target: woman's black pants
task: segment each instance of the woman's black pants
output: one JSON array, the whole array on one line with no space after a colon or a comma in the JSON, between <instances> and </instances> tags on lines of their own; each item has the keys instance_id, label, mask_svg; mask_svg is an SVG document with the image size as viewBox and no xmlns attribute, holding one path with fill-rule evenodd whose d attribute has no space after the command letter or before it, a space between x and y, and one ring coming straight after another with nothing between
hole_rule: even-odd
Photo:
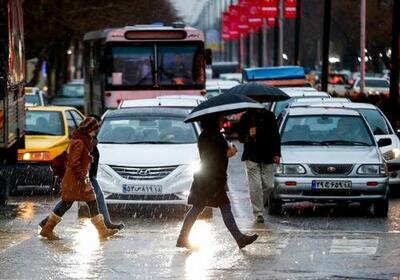
<instances>
[{"instance_id":1,"label":"woman's black pants","mask_svg":"<svg viewBox=\"0 0 400 280\"><path fill-rule=\"evenodd\" d=\"M73 201L66 201L60 200L62 201L58 202L53 211L57 216L61 217L72 207L73 203ZM92 201L86 202L89 208L89 214L91 218L98 215L99 213L97 202L98 201L94 200Z\"/></svg>"},{"instance_id":2,"label":"woman's black pants","mask_svg":"<svg viewBox=\"0 0 400 280\"><path fill-rule=\"evenodd\" d=\"M236 240L240 239L243 235L238 228L233 215L230 204L226 204L219 207L225 225ZM205 207L201 206L193 206L188 212L185 217L184 221L179 238L182 240L186 240L188 237L191 229L200 214L201 214Z\"/></svg>"}]
</instances>

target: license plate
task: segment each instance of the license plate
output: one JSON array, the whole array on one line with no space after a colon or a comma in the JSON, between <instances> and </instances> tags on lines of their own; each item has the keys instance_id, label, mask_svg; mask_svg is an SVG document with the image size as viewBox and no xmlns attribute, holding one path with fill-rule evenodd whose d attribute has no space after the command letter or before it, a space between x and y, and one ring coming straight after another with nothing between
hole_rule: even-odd
<instances>
[{"instance_id":1,"label":"license plate","mask_svg":"<svg viewBox=\"0 0 400 280\"><path fill-rule=\"evenodd\" d=\"M351 190L352 188L352 182L350 181L327 181L317 180L313 180L311 186L312 189L328 189L347 190Z\"/></svg>"},{"instance_id":2,"label":"license plate","mask_svg":"<svg viewBox=\"0 0 400 280\"><path fill-rule=\"evenodd\" d=\"M156 185L132 185L124 184L122 187L122 192L125 193L144 194L161 194L162 192L162 186Z\"/></svg>"}]
</instances>

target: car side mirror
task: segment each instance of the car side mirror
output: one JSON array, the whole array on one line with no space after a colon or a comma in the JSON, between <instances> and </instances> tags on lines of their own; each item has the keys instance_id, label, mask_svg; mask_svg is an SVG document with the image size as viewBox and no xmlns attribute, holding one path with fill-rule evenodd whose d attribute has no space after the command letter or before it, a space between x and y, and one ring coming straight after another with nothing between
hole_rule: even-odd
<instances>
[{"instance_id":1,"label":"car side mirror","mask_svg":"<svg viewBox=\"0 0 400 280\"><path fill-rule=\"evenodd\" d=\"M212 50L210 49L206 49L205 52L205 60L207 65L211 65L212 63Z\"/></svg>"},{"instance_id":2,"label":"car side mirror","mask_svg":"<svg viewBox=\"0 0 400 280\"><path fill-rule=\"evenodd\" d=\"M382 138L380 139L379 139L378 143L378 147L383 147L388 146L392 144L392 140L389 138Z\"/></svg>"}]
</instances>

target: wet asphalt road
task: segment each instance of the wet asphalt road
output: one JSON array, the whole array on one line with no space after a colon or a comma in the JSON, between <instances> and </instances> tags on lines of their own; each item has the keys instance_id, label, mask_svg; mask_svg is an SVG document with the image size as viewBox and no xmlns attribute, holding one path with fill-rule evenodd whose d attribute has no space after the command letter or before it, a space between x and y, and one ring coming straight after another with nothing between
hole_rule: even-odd
<instances>
[{"instance_id":1,"label":"wet asphalt road","mask_svg":"<svg viewBox=\"0 0 400 280\"><path fill-rule=\"evenodd\" d=\"M375 218L369 210L357 207L317 206L309 204L286 205L284 216L266 216L266 223L262 225L253 223L243 165L238 156L230 162L229 170L230 194L233 211L240 227L245 232L257 232L260 236L255 244L239 251L216 209L212 219L197 221L190 239L201 248L193 252L175 248L175 243L182 221L182 215L163 214L153 218L146 215L138 217L128 210L112 213L113 220L125 222L126 228L115 237L103 242L99 242L93 227L87 219L77 219L77 205L67 213L57 230L64 239L57 241L48 241L37 237L37 223L50 211L57 199L48 195L21 196L13 197L9 206L0 210L0 279L349 279L400 279L400 198L391 198L389 218Z\"/></svg>"}]
</instances>

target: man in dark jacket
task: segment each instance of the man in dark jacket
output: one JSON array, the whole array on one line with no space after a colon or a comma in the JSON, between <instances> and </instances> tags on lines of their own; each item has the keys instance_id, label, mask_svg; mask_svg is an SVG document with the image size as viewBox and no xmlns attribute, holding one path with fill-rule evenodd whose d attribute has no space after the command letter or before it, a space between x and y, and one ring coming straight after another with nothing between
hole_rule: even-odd
<instances>
[{"instance_id":1,"label":"man in dark jacket","mask_svg":"<svg viewBox=\"0 0 400 280\"><path fill-rule=\"evenodd\" d=\"M263 212L264 206L268 199L273 189L274 177L274 164L280 164L281 152L280 137L276 120L274 114L267 110L258 110L244 113L241 118L239 124L239 141L245 144L241 161L245 161L247 177L248 178L250 197L254 215L257 223L264 223Z\"/></svg>"}]
</instances>

